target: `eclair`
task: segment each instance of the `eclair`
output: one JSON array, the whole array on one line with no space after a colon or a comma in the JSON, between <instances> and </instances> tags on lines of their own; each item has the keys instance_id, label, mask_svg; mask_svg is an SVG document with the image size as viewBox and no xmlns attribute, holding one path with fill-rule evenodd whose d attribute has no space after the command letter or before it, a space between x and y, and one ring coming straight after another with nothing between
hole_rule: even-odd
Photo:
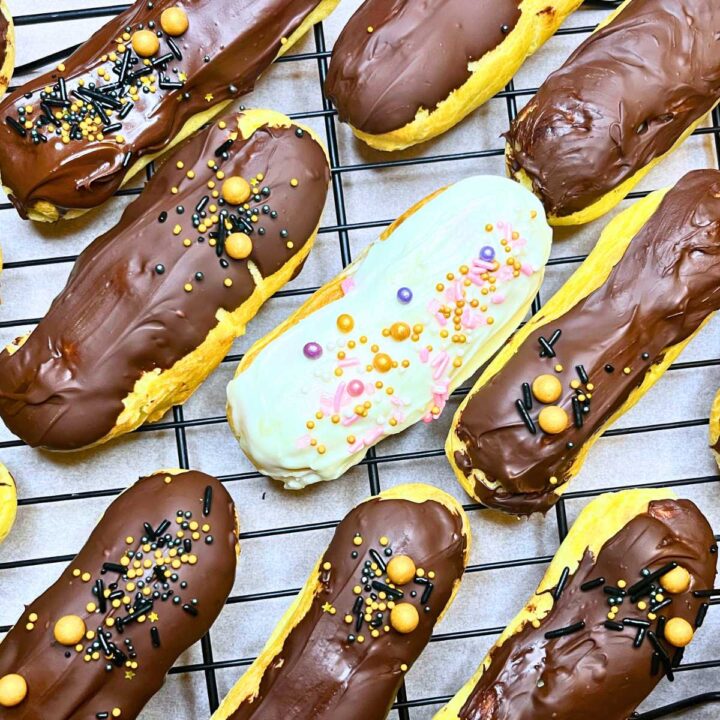
<instances>
[{"instance_id":1,"label":"eclair","mask_svg":"<svg viewBox=\"0 0 720 720\"><path fill-rule=\"evenodd\" d=\"M523 319L541 283L551 243L551 231L544 218L542 206L532 194L506 178L479 176L468 178L428 196L405 213L341 273L309 298L296 312L247 351L228 390L228 418L244 452L263 474L283 482L288 489L299 489L311 483L335 479L362 460L369 447L421 420L429 422L439 417L451 393L502 345Z\"/></svg>"},{"instance_id":2,"label":"eclair","mask_svg":"<svg viewBox=\"0 0 720 720\"><path fill-rule=\"evenodd\" d=\"M14 479L6 467L0 462L0 543L5 539L10 532L15 521L17 509L17 497Z\"/></svg>"},{"instance_id":3,"label":"eclair","mask_svg":"<svg viewBox=\"0 0 720 720\"><path fill-rule=\"evenodd\" d=\"M166 675L179 656L206 634L223 607L233 585L239 546L234 503L219 480L197 471L170 470L140 479L111 504L83 548L49 589L30 604L0 645L0 707L3 720L72 720L111 719L132 720L161 687Z\"/></svg>"},{"instance_id":4,"label":"eclair","mask_svg":"<svg viewBox=\"0 0 720 720\"><path fill-rule=\"evenodd\" d=\"M720 27L720 8L711 0L627 0L576 49L562 67L548 77L526 107L518 115L507 134L506 159L509 174L535 192L542 200L552 225L576 225L598 218L620 202L653 167L678 147L691 134L720 99L720 59L715 49Z\"/></svg>"},{"instance_id":5,"label":"eclair","mask_svg":"<svg viewBox=\"0 0 720 720\"><path fill-rule=\"evenodd\" d=\"M15 37L13 20L8 7L6 0L0 0L0 97L5 93L9 84L14 70L15 54Z\"/></svg>"},{"instance_id":6,"label":"eclair","mask_svg":"<svg viewBox=\"0 0 720 720\"><path fill-rule=\"evenodd\" d=\"M524 63L580 4L582 0L561 0L550 5L544 0L392 0L365 0L346 25L334 47L326 84L326 92L336 105L341 120L349 123L355 135L373 148L386 151L399 150L428 140L448 130L502 89Z\"/></svg>"},{"instance_id":7,"label":"eclair","mask_svg":"<svg viewBox=\"0 0 720 720\"><path fill-rule=\"evenodd\" d=\"M139 0L108 23L59 66L19 88L0 104L0 179L10 199L23 217L44 222L73 217L100 205L156 157L183 141L241 96L251 91L262 73L337 5L338 0L146 0Z\"/></svg>"},{"instance_id":8,"label":"eclair","mask_svg":"<svg viewBox=\"0 0 720 720\"><path fill-rule=\"evenodd\" d=\"M311 131L270 110L251 110L219 120L182 146L153 177L140 197L128 206L117 225L95 241L79 256L66 286L34 331L10 344L0 355L0 415L10 430L30 445L56 450L75 450L95 445L161 418L171 406L184 402L220 362L265 301L299 272L314 242L326 198L330 172L325 150Z\"/></svg>"},{"instance_id":9,"label":"eclair","mask_svg":"<svg viewBox=\"0 0 720 720\"><path fill-rule=\"evenodd\" d=\"M691 501L676 498L669 490L629 490L600 496L582 511L554 558L535 594L507 627L467 684L435 716L435 720L544 720L580 718L584 720L626 720L664 676L671 680L687 646L704 620L712 590L717 564L717 544L707 520Z\"/></svg>"},{"instance_id":10,"label":"eclair","mask_svg":"<svg viewBox=\"0 0 720 720\"><path fill-rule=\"evenodd\" d=\"M605 227L595 248L568 281L492 360L458 409L446 443L446 453L461 484L470 495L487 506L515 514L546 512L558 499L582 465L592 445L608 426L633 407L661 376L720 305L720 171L700 170L687 173L671 190L654 192L617 216Z\"/></svg>"},{"instance_id":11,"label":"eclair","mask_svg":"<svg viewBox=\"0 0 720 720\"><path fill-rule=\"evenodd\" d=\"M428 642L433 629L449 607L459 587L469 553L470 531L466 515L455 499L436 488L422 484L400 485L358 505L341 521L327 549L310 574L309 579L280 622L256 660L228 694L211 720L385 720L404 678Z\"/></svg>"}]
</instances>

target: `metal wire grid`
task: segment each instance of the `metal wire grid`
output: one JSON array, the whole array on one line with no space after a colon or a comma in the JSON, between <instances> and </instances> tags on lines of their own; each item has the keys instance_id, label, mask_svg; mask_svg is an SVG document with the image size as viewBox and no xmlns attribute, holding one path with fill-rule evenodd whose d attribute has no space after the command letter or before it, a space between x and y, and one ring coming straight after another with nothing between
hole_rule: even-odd
<instances>
[{"instance_id":1,"label":"metal wire grid","mask_svg":"<svg viewBox=\"0 0 720 720\"><path fill-rule=\"evenodd\" d=\"M279 58L278 62L316 61L322 96L322 109L290 114L293 119L323 118L331 167L331 189L337 224L321 227L319 233L337 236L343 268L352 261L349 235L352 231L387 227L393 219L351 223L347 221L343 181L345 174L367 170L469 160L503 155L504 148L484 148L469 152L449 153L406 159L391 159L378 162L341 165L338 145L337 114L323 91L331 51L326 46L323 23L314 28L315 51L291 54ZM246 668L255 658L240 658L224 661L214 661L211 631L201 641L203 662L173 667L171 674L201 672L205 675L208 703L213 712L220 705L216 671L227 668ZM185 419L182 406L173 408L172 419L139 428L136 432L174 431L179 467L191 468L186 432L189 428L222 424L227 421L225 415ZM367 468L370 493L374 495L381 491L380 468L384 465L407 460L420 460L443 456L443 447L378 456L372 447L361 464ZM127 9L129 4L15 16L15 26L40 25L61 21L113 16ZM609 429L604 435L608 437L703 426L708 424L708 417L688 420ZM567 491L554 508L558 539L561 543L568 531L565 501L590 497L628 487L624 485L584 491ZM19 506L26 506L73 500L116 496L124 489L119 487L94 491L19 498ZM720 692L711 692L634 716L638 720L653 720L706 701L720 701ZM339 520L240 533L241 540L334 528ZM423 697L409 701L403 684L393 707L401 720L411 720L411 708L445 703L451 696ZM534 557L472 565L467 568L468 573L530 566L550 563L551 554ZM533 95L537 88L515 88L513 80L495 97L505 99L508 123L516 117L518 100ZM497 635L505 628L501 626L434 634L430 642L437 642ZM19 78L67 57L78 46L73 46L17 67L14 77ZM289 588L285 590L230 596L227 605L293 597L301 588ZM60 555L0 563L0 571L71 561L75 555ZM9 262L4 265L5 270L75 262L76 254ZM712 123L695 131L695 135L712 134L717 160L720 166L720 113L717 109L712 112ZM720 482L717 476L709 475L648 484L641 487L672 487ZM720 365L720 357L706 360L674 363L669 370L694 369ZM719 659L681 664L676 671L687 672L720 667ZM0 329L38 324L40 317L0 321ZM557 35L583 35L594 31L594 26L561 27ZM551 258L549 265L569 265L583 261L585 254ZM219 476L222 483L261 477L256 471ZM277 292L276 297L310 295L317 287L305 287ZM21 440L0 441L0 450L24 446ZM619 4L611 0L590 0L585 3L607 8ZM141 188L124 188L116 195L133 196L141 193ZM480 512L485 508L475 502L463 505L467 512ZM238 363L242 354L228 354L223 363ZM533 303L533 313L541 308L541 299L539 294ZM468 393L465 387L452 394L458 399ZM648 192L635 191L629 198L644 197ZM11 203L0 203L0 211L10 211ZM149 180L154 169L151 163L146 172ZM0 626L0 633L8 632L11 626Z\"/></svg>"}]
</instances>

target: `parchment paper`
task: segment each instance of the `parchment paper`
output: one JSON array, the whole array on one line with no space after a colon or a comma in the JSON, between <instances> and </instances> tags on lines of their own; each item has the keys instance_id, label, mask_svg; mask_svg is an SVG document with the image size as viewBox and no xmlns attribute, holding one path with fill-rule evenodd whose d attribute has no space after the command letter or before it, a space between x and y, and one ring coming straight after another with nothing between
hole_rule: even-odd
<instances>
[{"instance_id":1,"label":"parchment paper","mask_svg":"<svg viewBox=\"0 0 720 720\"><path fill-rule=\"evenodd\" d=\"M191 467L224 477L239 509L244 545L231 601L210 633L221 698L256 655L332 535L332 528L295 529L339 520L370 491L367 466L357 467L338 481L294 495L253 473L224 422L225 389L236 363L226 361L184 407L185 419L219 418L184 429ZM76 455L54 455L21 447L0 448L0 458L16 476L22 503L14 532L0 548L0 626L12 625L26 604L55 580L65 563L43 561L77 552L114 494L143 474L179 463L174 429L137 433L96 450ZM474 540L470 568L454 606L406 680L411 720L428 720L440 705L426 700L454 693L469 677L499 633L534 589L559 542L555 514L518 521L477 510L470 512ZM718 367L671 370L617 427L696 420L699 424L681 429L622 435L600 440L565 498L569 523L589 499L603 489L666 482L678 483L676 492L697 502L716 530L720 530L718 483L697 484L697 480L717 473L706 442L707 418L713 394L720 383ZM435 188L475 173L503 174L502 156L357 171L357 164L390 159L355 142L349 129L333 120L338 132L346 217L349 224L390 220ZM22 222L12 209L0 209L0 238L6 262L72 256L115 222L129 199L119 198L78 220L53 227ZM0 277L0 322L27 320L27 325L0 328L0 345L23 333L46 309L67 278L71 262L7 269ZM317 59L275 64L244 103L296 114L323 110ZM393 157L407 159L502 148L501 134L507 127L506 99L494 99L444 137ZM203 660L199 646L181 657L177 670L143 713L144 720L209 718L204 672L184 672ZM85 39L107 19L26 25L18 28L18 63L24 63ZM430 481L469 503L442 455L423 460L391 459L378 464L381 489L411 481ZM312 288L333 277L341 267L338 221L331 193L323 221L324 229L303 273L289 287ZM671 184L689 169L716 165L712 134L693 136L680 151L649 175L641 190ZM514 81L517 89L533 89L562 62L585 35L557 35L525 65ZM414 450L441 449L456 405L451 402L439 422L418 426L376 448L381 459ZM664 680L643 707L648 709L700 692L720 689L717 668L678 672L674 685ZM233 351L242 352L294 309L306 296L274 298L265 306ZM607 218L580 229L557 231L553 259L586 254ZM720 629L720 613L712 607L705 626L684 657L686 666L719 658L714 639ZM108 0L9 0L13 13L25 14L108 5ZM713 321L687 349L681 361L720 359L720 320ZM345 0L323 27L328 49L359 0ZM549 267L541 297L547 298L577 266L573 263ZM348 232L353 256L377 235L379 230L358 228ZM566 22L566 27L591 26L605 11L582 9ZM694 720L717 718L719 708L711 706L682 716ZM302 119L325 137L325 118L319 116ZM314 52L312 35L293 52ZM78 493L76 498L53 502L52 495ZM0 443L14 438L0 425ZM516 560L517 566L496 570L496 564ZM530 92L518 98L519 109L530 98Z\"/></svg>"}]
</instances>

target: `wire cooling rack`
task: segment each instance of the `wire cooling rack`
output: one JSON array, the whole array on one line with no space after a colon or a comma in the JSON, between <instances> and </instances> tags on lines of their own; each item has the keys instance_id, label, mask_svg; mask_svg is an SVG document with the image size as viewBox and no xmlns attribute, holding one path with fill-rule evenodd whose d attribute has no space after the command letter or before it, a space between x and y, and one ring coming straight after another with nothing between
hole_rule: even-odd
<instances>
[{"instance_id":1,"label":"wire cooling rack","mask_svg":"<svg viewBox=\"0 0 720 720\"><path fill-rule=\"evenodd\" d=\"M404 153L399 156L373 156L371 160L355 163L343 163L342 144L348 133L343 133L332 105L322 91L331 51L326 40L326 29L322 23L314 29L314 47L308 47L280 59L279 63L316 63L322 107L290 114L295 119L324 125L332 170L330 202L336 222L321 226L320 241L326 248L334 246L342 267L351 262L353 254L351 234L386 227L393 218L351 220L346 196L348 180L358 173L407 168L409 172L423 173L427 167L450 163L447 173L451 182L453 166L460 163L475 163L504 154L500 138L494 147L483 147L436 153L434 145L428 154ZM393 716L401 720L428 718L468 676L483 657L484 649L475 649L472 657L464 658L465 642L480 640L489 647L524 600L523 591L496 626L484 627L482 613L466 613L449 633L443 624L430 643L446 648L423 672L449 672L445 663L456 659L452 680L443 693L428 691L424 683L403 685L393 708ZM479 597L477 590L493 572L525 573L548 564L557 545L568 534L568 502L583 503L602 492L629 486L624 477L615 482L566 492L546 521L528 525L530 532L555 524L554 539L546 551L511 559L491 555L491 561L474 562L468 568L465 584L476 578L473 596L461 596L480 607L492 601ZM370 451L357 472L366 474L364 494L380 492L394 468L410 466L415 478L432 480L443 463L443 449L438 441L448 429L451 407L434 442L395 449L391 442ZM664 703L656 701L636 718L647 720L664 717L691 707L692 718L716 717L698 708L708 702L720 700L706 676L696 681L703 671L716 671L720 664L720 659L711 657L712 644L703 645L704 655L685 662L677 669L680 677L692 678L674 693L665 682ZM208 711L214 711L227 688L252 661L253 656L237 657L237 653L215 660L218 641L225 642L225 633L218 630L221 621L203 638L196 662L182 662L171 670L172 676L203 675ZM172 434L177 465L186 468L198 466L192 436L197 430L226 424L225 414L209 414L206 406L197 414L177 406L163 422L140 428L137 433ZM52 265L70 266L77 256L73 254L14 259L28 254L20 242L11 243L5 231L8 214L14 212L7 201L0 204L0 234L9 258L1 284L12 283L13 272L29 273L39 281ZM15 16L16 27L41 26L51 33L58 23L110 17L128 8L127 4L99 7L52 10ZM703 417L659 422L648 422L610 429L603 437L623 439L640 434L651 449L669 433L690 431L708 425L706 410ZM242 543L266 539L291 547L304 532L332 531L342 514L338 512L335 518L241 532ZM64 504L114 497L122 490L121 486L25 497L21 486L20 517L24 511L47 512L55 503ZM228 600L228 606L259 608L274 601L287 605L300 587L286 587L259 592L248 592L257 578L252 566L250 583L245 582ZM17 558L0 562L0 606L6 599L7 585L2 577L49 566L46 574L51 577L59 566L73 559L73 553L21 559ZM0 329L3 341L37 323L40 318L20 317L22 308L15 304L0 307ZM508 123L536 89L517 80L519 88L512 82L490 103L503 103ZM65 58L85 36L79 32L74 45L17 66L14 84L19 84L29 75ZM685 495L690 488L709 488L719 480L711 469L706 474L638 484L644 487L675 487ZM703 357L673 364L670 374L706 370L720 365L720 357ZM714 110L710 124L695 131L696 136L711 135L716 163L720 163L720 115ZM257 472L251 470L217 475L237 496L236 487L261 478ZM579 11L556 36L574 36L576 44L594 28L594 24L578 24ZM269 306L283 298L300 300L318 288L304 286L301 281L275 295ZM549 267L570 270L585 257L584 253L553 255ZM21 460L31 452L21 441L11 439L0 441L0 453L16 452ZM469 502L464 505L474 522L483 515L483 506ZM235 351L225 358L223 368L233 368L243 355ZM134 196L140 192L139 186L120 190L118 196ZM468 390L464 387L453 394L455 406ZM618 3L596 1L587 5L607 8ZM266 632L263 628L253 647L259 651ZM639 190L629 196L634 199L646 195L648 190ZM498 534L514 531L506 525L499 525ZM532 589L538 576L536 571L526 585ZM222 689L218 680L219 673L227 673ZM540 295L533 304L533 312L541 307ZM150 708L142 717L159 717ZM8 632L10 625L0 625L0 633ZM485 541L475 531L475 544ZM301 568L296 577L303 578L306 571ZM459 488L448 486L459 497ZM148 178L153 172L152 164L147 170ZM313 502L323 502L318 493ZM671 435L670 442L683 435ZM232 443L226 431L225 442ZM239 503L241 519L244 507ZM703 628L708 635L713 628Z\"/></svg>"}]
</instances>

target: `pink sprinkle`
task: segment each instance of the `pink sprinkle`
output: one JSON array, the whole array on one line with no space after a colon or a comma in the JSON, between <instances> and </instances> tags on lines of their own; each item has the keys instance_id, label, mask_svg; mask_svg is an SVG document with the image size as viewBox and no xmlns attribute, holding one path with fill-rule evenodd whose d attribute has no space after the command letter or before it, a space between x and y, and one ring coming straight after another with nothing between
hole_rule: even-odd
<instances>
[{"instance_id":1,"label":"pink sprinkle","mask_svg":"<svg viewBox=\"0 0 720 720\"><path fill-rule=\"evenodd\" d=\"M473 284L479 286L483 285L485 282L480 276L475 274L469 273L467 277L468 277Z\"/></svg>"},{"instance_id":2,"label":"pink sprinkle","mask_svg":"<svg viewBox=\"0 0 720 720\"><path fill-rule=\"evenodd\" d=\"M449 356L446 351L439 352L431 363L432 367L437 367Z\"/></svg>"},{"instance_id":3,"label":"pink sprinkle","mask_svg":"<svg viewBox=\"0 0 720 720\"><path fill-rule=\"evenodd\" d=\"M429 352L427 348L428 347L423 347L419 352L419 358L422 363L427 363L427 362L429 358Z\"/></svg>"},{"instance_id":4,"label":"pink sprinkle","mask_svg":"<svg viewBox=\"0 0 720 720\"><path fill-rule=\"evenodd\" d=\"M296 442L296 448L303 449L309 447L311 443L311 436L308 434L300 437Z\"/></svg>"},{"instance_id":5,"label":"pink sprinkle","mask_svg":"<svg viewBox=\"0 0 720 720\"><path fill-rule=\"evenodd\" d=\"M435 313L435 317L439 325L443 326L447 325L447 318L443 315L439 313Z\"/></svg>"},{"instance_id":6,"label":"pink sprinkle","mask_svg":"<svg viewBox=\"0 0 720 720\"><path fill-rule=\"evenodd\" d=\"M343 426L349 426L353 424L358 420L360 419L360 415L354 414L351 416L343 418L342 423Z\"/></svg>"},{"instance_id":7,"label":"pink sprinkle","mask_svg":"<svg viewBox=\"0 0 720 720\"><path fill-rule=\"evenodd\" d=\"M341 288L344 294L346 295L355 288L355 279L351 276L344 279L341 283Z\"/></svg>"},{"instance_id":8,"label":"pink sprinkle","mask_svg":"<svg viewBox=\"0 0 720 720\"><path fill-rule=\"evenodd\" d=\"M354 454L359 451L364 447L364 443L363 440L356 440L356 442L349 446L348 449L349 454Z\"/></svg>"},{"instance_id":9,"label":"pink sprinkle","mask_svg":"<svg viewBox=\"0 0 720 720\"><path fill-rule=\"evenodd\" d=\"M338 365L343 368L355 366L361 363L358 358L348 358L337 362Z\"/></svg>"},{"instance_id":10,"label":"pink sprinkle","mask_svg":"<svg viewBox=\"0 0 720 720\"><path fill-rule=\"evenodd\" d=\"M364 445L369 446L376 442L384 433L383 427L375 427L368 432L363 439Z\"/></svg>"},{"instance_id":11,"label":"pink sprinkle","mask_svg":"<svg viewBox=\"0 0 720 720\"><path fill-rule=\"evenodd\" d=\"M404 404L402 400L396 395L391 395L390 398L391 404L395 405L397 407L402 407Z\"/></svg>"},{"instance_id":12,"label":"pink sprinkle","mask_svg":"<svg viewBox=\"0 0 720 720\"><path fill-rule=\"evenodd\" d=\"M489 262L478 259L473 259L472 264L474 269L478 269L484 271L493 271L495 268L495 262Z\"/></svg>"},{"instance_id":13,"label":"pink sprinkle","mask_svg":"<svg viewBox=\"0 0 720 720\"><path fill-rule=\"evenodd\" d=\"M436 380L440 378L443 374L449 362L449 356L443 352L438 356L442 358L440 363L436 365L433 363L435 369L433 373L433 379Z\"/></svg>"},{"instance_id":14,"label":"pink sprinkle","mask_svg":"<svg viewBox=\"0 0 720 720\"><path fill-rule=\"evenodd\" d=\"M495 293L491 298L491 302L494 304L502 304L505 300L506 299L504 294L502 293Z\"/></svg>"},{"instance_id":15,"label":"pink sprinkle","mask_svg":"<svg viewBox=\"0 0 720 720\"><path fill-rule=\"evenodd\" d=\"M532 267L529 263L523 263L521 267L521 272L527 276L532 276L534 272L534 271Z\"/></svg>"},{"instance_id":16,"label":"pink sprinkle","mask_svg":"<svg viewBox=\"0 0 720 720\"><path fill-rule=\"evenodd\" d=\"M333 405L333 409L335 413L339 413L341 406L343 396L345 391L346 385L343 381L338 386L335 393Z\"/></svg>"},{"instance_id":17,"label":"pink sprinkle","mask_svg":"<svg viewBox=\"0 0 720 720\"><path fill-rule=\"evenodd\" d=\"M437 299L433 298L429 302L427 306L428 311L432 314L436 313L440 309L441 305Z\"/></svg>"},{"instance_id":18,"label":"pink sprinkle","mask_svg":"<svg viewBox=\"0 0 720 720\"><path fill-rule=\"evenodd\" d=\"M320 402L321 408L325 411L329 411L333 406L334 398L327 395L323 393L320 398Z\"/></svg>"}]
</instances>

